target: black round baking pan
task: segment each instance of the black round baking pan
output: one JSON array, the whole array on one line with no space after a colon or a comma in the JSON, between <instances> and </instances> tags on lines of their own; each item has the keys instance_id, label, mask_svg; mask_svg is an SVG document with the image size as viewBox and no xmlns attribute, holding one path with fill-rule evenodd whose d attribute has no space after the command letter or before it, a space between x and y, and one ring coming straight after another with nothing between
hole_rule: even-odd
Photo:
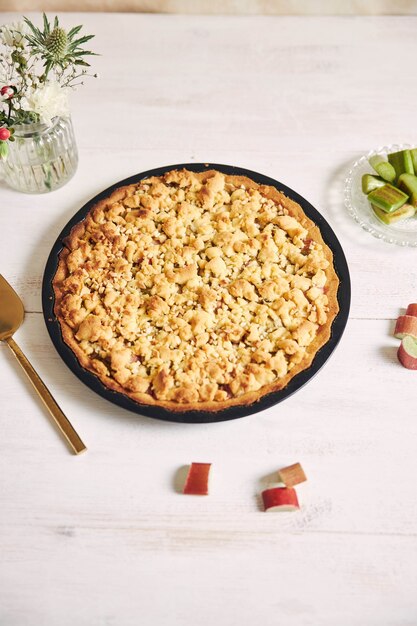
<instances>
[{"instance_id":1,"label":"black round baking pan","mask_svg":"<svg viewBox=\"0 0 417 626\"><path fill-rule=\"evenodd\" d=\"M349 270L343 250L333 230L320 213L313 206L297 193L280 182L259 173L235 166L207 163L187 163L160 167L137 174L114 184L102 191L84 205L66 225L55 242L47 261L43 279L42 296L43 312L47 328L53 343L62 359L77 377L91 389L110 402L141 415L174 422L197 423L217 422L239 418L259 412L283 401L301 388L322 368L333 352L342 336L348 319L351 295ZM59 323L54 314L54 306L55 302L52 281L57 269L59 255L63 247L63 241L69 234L73 226L84 219L94 205L119 187L136 183L151 176L159 176L171 170L183 168L196 172L212 169L231 175L244 175L258 183L273 186L290 198L300 204L306 214L320 229L323 239L332 251L335 269L340 281L337 297L339 305L339 311L333 322L329 341L318 351L311 365L306 369L295 376L284 389L266 395L256 402L246 406L234 406L217 412L201 411L191 411L177 412L149 405L143 405L118 392L113 391L104 386L97 376L83 368L72 351L63 341Z\"/></svg>"}]
</instances>

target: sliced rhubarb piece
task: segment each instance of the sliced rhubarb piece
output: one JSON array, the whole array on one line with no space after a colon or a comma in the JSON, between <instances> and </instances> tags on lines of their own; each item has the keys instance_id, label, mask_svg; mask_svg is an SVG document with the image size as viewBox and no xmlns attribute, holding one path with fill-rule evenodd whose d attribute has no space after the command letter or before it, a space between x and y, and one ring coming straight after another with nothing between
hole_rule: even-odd
<instances>
[{"instance_id":1,"label":"sliced rhubarb piece","mask_svg":"<svg viewBox=\"0 0 417 626\"><path fill-rule=\"evenodd\" d=\"M399 339L403 339L405 336L409 335L417 339L417 317L409 315L403 315L398 318L396 324L394 332L394 336Z\"/></svg>"},{"instance_id":2,"label":"sliced rhubarb piece","mask_svg":"<svg viewBox=\"0 0 417 626\"><path fill-rule=\"evenodd\" d=\"M413 303L409 304L406 311L406 315L408 316L412 316L417 317L417 303Z\"/></svg>"},{"instance_id":3,"label":"sliced rhubarb piece","mask_svg":"<svg viewBox=\"0 0 417 626\"><path fill-rule=\"evenodd\" d=\"M262 493L262 497L265 511L269 512L278 511L294 511L300 509L297 496L295 489L288 487L274 487L264 490Z\"/></svg>"},{"instance_id":4,"label":"sliced rhubarb piece","mask_svg":"<svg viewBox=\"0 0 417 626\"><path fill-rule=\"evenodd\" d=\"M368 194L375 189L384 186L386 183L386 181L380 177L375 176L371 174L364 174L362 177L362 189L363 193Z\"/></svg>"},{"instance_id":5,"label":"sliced rhubarb piece","mask_svg":"<svg viewBox=\"0 0 417 626\"><path fill-rule=\"evenodd\" d=\"M417 174L417 148L412 148L414 149L410 149L410 152L414 170L414 173Z\"/></svg>"},{"instance_id":6,"label":"sliced rhubarb piece","mask_svg":"<svg viewBox=\"0 0 417 626\"><path fill-rule=\"evenodd\" d=\"M410 336L405 336L402 340L401 344L398 350L398 358L401 363L404 367L408 369L417 370L417 340Z\"/></svg>"},{"instance_id":7,"label":"sliced rhubarb piece","mask_svg":"<svg viewBox=\"0 0 417 626\"><path fill-rule=\"evenodd\" d=\"M389 225L409 218L415 216L416 209L410 204L407 203L398 209L390 213L387 213L383 210L372 204L371 205L373 211L378 218L384 223Z\"/></svg>"},{"instance_id":8,"label":"sliced rhubarb piece","mask_svg":"<svg viewBox=\"0 0 417 626\"><path fill-rule=\"evenodd\" d=\"M405 204L408 198L408 195L390 184L387 184L382 187L377 188L368 194L368 198L372 205L377 207L388 213L390 213L398 209Z\"/></svg>"},{"instance_id":9,"label":"sliced rhubarb piece","mask_svg":"<svg viewBox=\"0 0 417 626\"><path fill-rule=\"evenodd\" d=\"M192 463L189 469L183 491L184 494L191 495L209 495L209 478L211 463Z\"/></svg>"},{"instance_id":10,"label":"sliced rhubarb piece","mask_svg":"<svg viewBox=\"0 0 417 626\"><path fill-rule=\"evenodd\" d=\"M409 202L412 206L417 207L417 176L413 174L408 173L404 173L400 175L397 183L399 188L409 195Z\"/></svg>"},{"instance_id":11,"label":"sliced rhubarb piece","mask_svg":"<svg viewBox=\"0 0 417 626\"><path fill-rule=\"evenodd\" d=\"M388 160L395 170L396 178L397 179L404 173L414 174L414 170L412 156L409 149L405 149L400 151L388 154Z\"/></svg>"},{"instance_id":12,"label":"sliced rhubarb piece","mask_svg":"<svg viewBox=\"0 0 417 626\"><path fill-rule=\"evenodd\" d=\"M307 479L303 469L300 463L296 463L279 470L278 475L280 481L287 487L292 487L296 485L306 481Z\"/></svg>"},{"instance_id":13,"label":"sliced rhubarb piece","mask_svg":"<svg viewBox=\"0 0 417 626\"><path fill-rule=\"evenodd\" d=\"M379 175L381 177L385 180L389 182L393 182L396 177L396 173L394 167L380 155L374 155L369 158L370 164Z\"/></svg>"}]
</instances>

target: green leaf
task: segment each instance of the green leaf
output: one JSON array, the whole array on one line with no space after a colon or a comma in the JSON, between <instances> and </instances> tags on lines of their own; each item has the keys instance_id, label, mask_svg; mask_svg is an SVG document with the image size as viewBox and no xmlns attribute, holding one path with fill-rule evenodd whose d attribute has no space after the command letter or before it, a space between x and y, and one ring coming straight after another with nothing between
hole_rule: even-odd
<instances>
[{"instance_id":1,"label":"green leaf","mask_svg":"<svg viewBox=\"0 0 417 626\"><path fill-rule=\"evenodd\" d=\"M77 65L87 66L90 67L90 64L87 62L79 59L75 61L74 64Z\"/></svg>"},{"instance_id":2,"label":"green leaf","mask_svg":"<svg viewBox=\"0 0 417 626\"><path fill-rule=\"evenodd\" d=\"M55 16L54 23L54 29L59 27L59 21L58 16Z\"/></svg>"},{"instance_id":3,"label":"green leaf","mask_svg":"<svg viewBox=\"0 0 417 626\"><path fill-rule=\"evenodd\" d=\"M74 58L78 57L88 55L98 56L98 54L94 53L95 52L80 50L82 51L73 52L69 55Z\"/></svg>"},{"instance_id":4,"label":"green leaf","mask_svg":"<svg viewBox=\"0 0 417 626\"><path fill-rule=\"evenodd\" d=\"M31 21L26 17L23 17L24 21L31 30L33 33L36 39L37 39L42 35L41 31L33 25ZM28 38L28 36L25 37Z\"/></svg>"},{"instance_id":5,"label":"green leaf","mask_svg":"<svg viewBox=\"0 0 417 626\"><path fill-rule=\"evenodd\" d=\"M26 39L30 44L34 46L37 45L36 41L32 36L28 35L26 35Z\"/></svg>"},{"instance_id":6,"label":"green leaf","mask_svg":"<svg viewBox=\"0 0 417 626\"><path fill-rule=\"evenodd\" d=\"M71 28L67 35L69 40L71 40L74 35L75 35L81 30L82 26L83 25L81 25Z\"/></svg>"},{"instance_id":7,"label":"green leaf","mask_svg":"<svg viewBox=\"0 0 417 626\"><path fill-rule=\"evenodd\" d=\"M44 34L47 35L50 33L50 25L47 17L44 11L43 15L44 29Z\"/></svg>"},{"instance_id":8,"label":"green leaf","mask_svg":"<svg viewBox=\"0 0 417 626\"><path fill-rule=\"evenodd\" d=\"M80 45L88 41L94 37L96 35L86 35L74 41L72 41L69 47L69 48L74 49Z\"/></svg>"},{"instance_id":9,"label":"green leaf","mask_svg":"<svg viewBox=\"0 0 417 626\"><path fill-rule=\"evenodd\" d=\"M49 35L49 34L51 31L51 26L45 12L42 14L43 18L43 31L45 35Z\"/></svg>"}]
</instances>

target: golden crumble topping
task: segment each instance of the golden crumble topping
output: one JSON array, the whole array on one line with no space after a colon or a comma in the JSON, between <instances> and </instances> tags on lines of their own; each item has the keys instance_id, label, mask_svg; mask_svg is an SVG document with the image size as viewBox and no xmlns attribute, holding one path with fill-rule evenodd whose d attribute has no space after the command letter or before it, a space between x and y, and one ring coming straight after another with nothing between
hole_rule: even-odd
<instances>
[{"instance_id":1,"label":"golden crumble topping","mask_svg":"<svg viewBox=\"0 0 417 626\"><path fill-rule=\"evenodd\" d=\"M295 373L308 366L317 350L329 337L331 323L337 311L336 291L338 281L332 265L332 257L317 228L304 214L298 205L273 188L261 186L246 178L229 176L213 171L197 174L185 170L169 172L161 177L153 177L119 190L93 208L85 220L74 228L61 255L59 268L54 281L56 300L55 310L62 327L64 339L73 349L82 365L95 372L107 386L123 392L140 402L176 407L203 406L211 410L235 403L252 401L267 392L285 386Z\"/></svg>"}]
</instances>

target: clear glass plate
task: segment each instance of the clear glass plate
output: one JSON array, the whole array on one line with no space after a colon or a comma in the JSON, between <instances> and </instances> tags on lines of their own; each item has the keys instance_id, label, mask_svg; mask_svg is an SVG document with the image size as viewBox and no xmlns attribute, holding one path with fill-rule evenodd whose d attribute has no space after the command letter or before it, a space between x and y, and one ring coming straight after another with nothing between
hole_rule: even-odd
<instances>
[{"instance_id":1,"label":"clear glass plate","mask_svg":"<svg viewBox=\"0 0 417 626\"><path fill-rule=\"evenodd\" d=\"M354 164L349 172L345 181L344 196L344 202L348 211L358 224L366 231L375 237L386 242L402 246L406 246L417 247L417 215L391 225L387 225L380 221L374 213L366 196L362 191L361 183L362 175L366 173L373 173L373 169L369 164L368 160L371 155L379 154L385 157L390 153L409 148L415 147L407 144L394 144L373 150L359 158Z\"/></svg>"}]
</instances>

